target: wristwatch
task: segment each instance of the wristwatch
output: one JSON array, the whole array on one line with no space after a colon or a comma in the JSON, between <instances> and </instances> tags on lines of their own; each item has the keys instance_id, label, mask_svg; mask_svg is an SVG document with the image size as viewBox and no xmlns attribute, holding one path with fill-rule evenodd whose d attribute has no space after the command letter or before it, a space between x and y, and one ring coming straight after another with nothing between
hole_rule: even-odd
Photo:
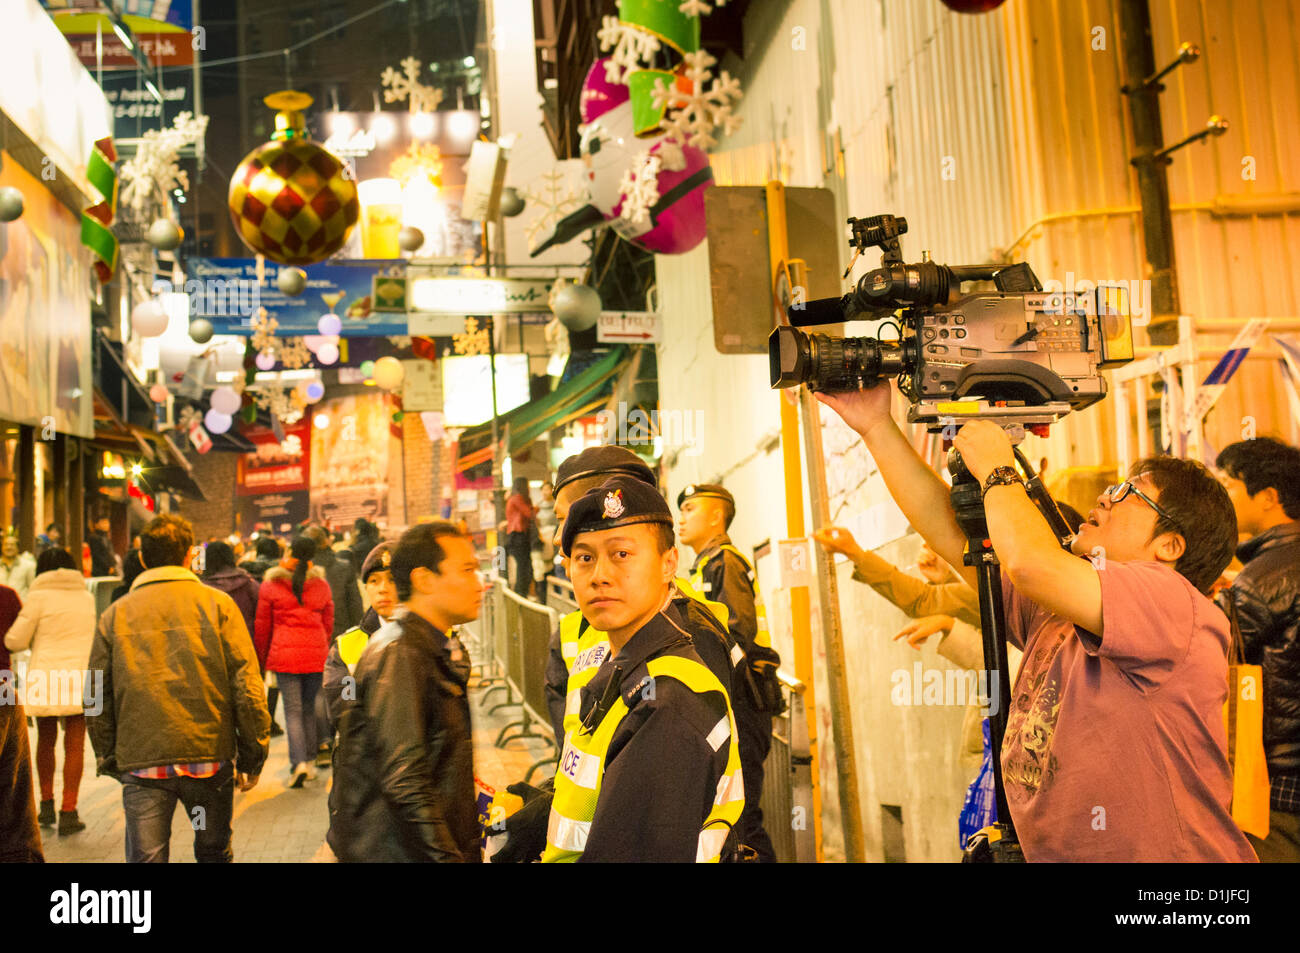
<instances>
[{"instance_id":1,"label":"wristwatch","mask_svg":"<svg viewBox=\"0 0 1300 953\"><path fill-rule=\"evenodd\" d=\"M1024 482L1014 467L1004 465L995 468L988 476L983 484L982 497L994 486L1018 484L1023 486Z\"/></svg>"}]
</instances>

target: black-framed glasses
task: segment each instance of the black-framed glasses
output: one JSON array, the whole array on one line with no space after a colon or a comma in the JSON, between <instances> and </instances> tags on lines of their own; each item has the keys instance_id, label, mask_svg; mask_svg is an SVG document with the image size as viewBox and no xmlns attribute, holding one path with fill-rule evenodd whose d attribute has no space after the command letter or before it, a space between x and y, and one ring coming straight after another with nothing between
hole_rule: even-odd
<instances>
[{"instance_id":1,"label":"black-framed glasses","mask_svg":"<svg viewBox=\"0 0 1300 953\"><path fill-rule=\"evenodd\" d=\"M1177 522L1168 512L1146 494L1136 487L1132 481L1127 480L1119 484L1107 487L1105 493L1111 504L1117 504L1121 502L1131 493L1135 494L1161 516L1176 526Z\"/></svg>"}]
</instances>

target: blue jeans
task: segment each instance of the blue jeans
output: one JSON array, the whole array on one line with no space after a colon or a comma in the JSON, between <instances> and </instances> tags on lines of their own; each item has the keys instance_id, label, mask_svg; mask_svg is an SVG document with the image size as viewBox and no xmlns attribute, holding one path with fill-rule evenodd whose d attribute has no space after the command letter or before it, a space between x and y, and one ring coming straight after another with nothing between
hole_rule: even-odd
<instances>
[{"instance_id":1,"label":"blue jeans","mask_svg":"<svg viewBox=\"0 0 1300 953\"><path fill-rule=\"evenodd\" d=\"M233 765L228 762L211 778L194 778L142 779L127 773L121 776L126 835L125 840L126 861L130 863L168 863L173 818L177 800L181 802L195 832L194 853L197 862L232 863L231 826L233 810L234 776Z\"/></svg>"},{"instance_id":2,"label":"blue jeans","mask_svg":"<svg viewBox=\"0 0 1300 953\"><path fill-rule=\"evenodd\" d=\"M315 700L322 684L322 673L277 673L277 680L284 706L291 767L300 763L310 763L314 760L318 747Z\"/></svg>"}]
</instances>

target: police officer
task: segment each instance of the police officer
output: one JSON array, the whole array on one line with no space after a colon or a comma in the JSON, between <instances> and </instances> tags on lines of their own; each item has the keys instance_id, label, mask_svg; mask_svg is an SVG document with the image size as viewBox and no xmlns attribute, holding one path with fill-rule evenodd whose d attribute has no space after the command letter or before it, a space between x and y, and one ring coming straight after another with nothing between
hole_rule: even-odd
<instances>
[{"instance_id":1,"label":"police officer","mask_svg":"<svg viewBox=\"0 0 1300 953\"><path fill-rule=\"evenodd\" d=\"M770 838L763 828L760 803L765 761L771 745L771 717L781 709L780 690L775 677L780 658L771 648L764 607L757 590L755 574L748 560L732 543L727 532L735 514L735 500L729 491L717 484L688 485L677 497L679 516L677 525L680 541L697 553L691 572L691 582L706 598L722 602L729 609L731 635L746 653L750 670L735 683L732 698L741 736L741 756L746 792L746 808L741 824L741 838L765 863L777 860Z\"/></svg>"},{"instance_id":2,"label":"police officer","mask_svg":"<svg viewBox=\"0 0 1300 953\"><path fill-rule=\"evenodd\" d=\"M700 659L674 596L677 561L670 510L658 491L643 481L622 474L585 493L568 511L561 542L580 609L592 626L607 634L609 653L579 692L577 725L566 732L549 819L543 862L718 861L731 828L738 822L745 802L735 720L725 686Z\"/></svg>"},{"instance_id":3,"label":"police officer","mask_svg":"<svg viewBox=\"0 0 1300 953\"><path fill-rule=\"evenodd\" d=\"M395 541L382 541L368 553L362 565L361 580L370 607L358 625L346 630L335 639L325 662L321 695L323 699L329 728L329 735L332 740L345 701L355 699L354 682L345 680L354 672L357 663L371 636L384 624L392 619L398 607L396 590L391 571L391 558Z\"/></svg>"},{"instance_id":4,"label":"police officer","mask_svg":"<svg viewBox=\"0 0 1300 953\"><path fill-rule=\"evenodd\" d=\"M576 716L578 692L607 656L609 647L605 634L576 611L564 617L552 637L545 681L549 712L558 744ZM634 452L620 446L600 446L587 449L564 460L558 468L555 493L556 545L561 546L561 534L570 507L587 492L613 476L626 476L654 488L658 485L653 472ZM727 632L727 611L720 603L705 599L684 579L678 578L673 598L682 602L682 612L701 658L730 692L737 667L743 664L743 652Z\"/></svg>"}]
</instances>

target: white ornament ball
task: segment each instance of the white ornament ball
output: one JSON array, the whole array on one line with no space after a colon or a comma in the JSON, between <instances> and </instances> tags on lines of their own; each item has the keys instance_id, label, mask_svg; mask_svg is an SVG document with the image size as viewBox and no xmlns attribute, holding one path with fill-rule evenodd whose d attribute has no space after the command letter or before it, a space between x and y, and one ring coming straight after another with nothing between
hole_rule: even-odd
<instances>
[{"instance_id":1,"label":"white ornament ball","mask_svg":"<svg viewBox=\"0 0 1300 953\"><path fill-rule=\"evenodd\" d=\"M183 239L183 230L175 223L168 219L163 218L155 221L149 226L145 236L146 240L153 248L164 251L171 251L179 247Z\"/></svg>"},{"instance_id":2,"label":"white ornament ball","mask_svg":"<svg viewBox=\"0 0 1300 953\"><path fill-rule=\"evenodd\" d=\"M339 334L342 328L341 319L337 314L329 313L322 316L318 322L318 330L321 335L330 336Z\"/></svg>"},{"instance_id":3,"label":"white ornament ball","mask_svg":"<svg viewBox=\"0 0 1300 953\"><path fill-rule=\"evenodd\" d=\"M566 284L557 291L551 304L552 311L563 325L571 331L579 332L589 330L597 323L601 309L601 303L598 293L590 286L578 284Z\"/></svg>"},{"instance_id":4,"label":"white ornament ball","mask_svg":"<svg viewBox=\"0 0 1300 953\"><path fill-rule=\"evenodd\" d=\"M276 357L270 350L263 350L258 353L254 360L255 365L259 370L266 371L272 370L276 364Z\"/></svg>"},{"instance_id":5,"label":"white ornament ball","mask_svg":"<svg viewBox=\"0 0 1300 953\"><path fill-rule=\"evenodd\" d=\"M152 298L141 302L134 307L131 314L131 323L133 331L141 337L153 337L161 335L167 328L170 319L158 300Z\"/></svg>"},{"instance_id":6,"label":"white ornament ball","mask_svg":"<svg viewBox=\"0 0 1300 953\"><path fill-rule=\"evenodd\" d=\"M415 252L425 244L425 235L420 229L413 226L405 226L399 231L398 242L401 249L407 252Z\"/></svg>"},{"instance_id":7,"label":"white ornament ball","mask_svg":"<svg viewBox=\"0 0 1300 953\"><path fill-rule=\"evenodd\" d=\"M289 296L295 296L301 293L306 286L306 274L301 268L282 268L277 275L277 286L282 293Z\"/></svg>"},{"instance_id":8,"label":"white ornament ball","mask_svg":"<svg viewBox=\"0 0 1300 953\"><path fill-rule=\"evenodd\" d=\"M210 409L204 416L204 423L206 428L210 433L219 434L227 432L231 427L234 419L231 415L222 413L214 409Z\"/></svg>"},{"instance_id":9,"label":"white ornament ball","mask_svg":"<svg viewBox=\"0 0 1300 953\"><path fill-rule=\"evenodd\" d=\"M328 342L328 338L323 335L308 335L303 337L303 343L311 353L316 353L319 348Z\"/></svg>"},{"instance_id":10,"label":"white ornament ball","mask_svg":"<svg viewBox=\"0 0 1300 953\"><path fill-rule=\"evenodd\" d=\"M163 403L167 400L169 392L167 387L161 383L156 383L150 388L149 395L150 399L157 403Z\"/></svg>"},{"instance_id":11,"label":"white ornament ball","mask_svg":"<svg viewBox=\"0 0 1300 953\"><path fill-rule=\"evenodd\" d=\"M384 356L375 362L373 376L376 386L386 390L392 390L400 386L404 378L404 368L400 360L391 356Z\"/></svg>"},{"instance_id":12,"label":"white ornament ball","mask_svg":"<svg viewBox=\"0 0 1300 953\"><path fill-rule=\"evenodd\" d=\"M23 214L24 208L24 201L23 194L15 187L2 187L0 191L0 222L10 222L15 220Z\"/></svg>"},{"instance_id":13,"label":"white ornament ball","mask_svg":"<svg viewBox=\"0 0 1300 953\"><path fill-rule=\"evenodd\" d=\"M242 401L240 395L228 386L215 388L210 399L210 407L222 415L233 415L239 411Z\"/></svg>"},{"instance_id":14,"label":"white ornament ball","mask_svg":"<svg viewBox=\"0 0 1300 953\"><path fill-rule=\"evenodd\" d=\"M500 202L500 212L505 217L514 217L520 214L525 208L525 201L515 187L504 187L501 193Z\"/></svg>"},{"instance_id":15,"label":"white ornament ball","mask_svg":"<svg viewBox=\"0 0 1300 953\"><path fill-rule=\"evenodd\" d=\"M204 318L197 318L190 322L189 329L189 335L193 341L199 344L204 344L211 340L214 334L214 328L211 322Z\"/></svg>"},{"instance_id":16,"label":"white ornament ball","mask_svg":"<svg viewBox=\"0 0 1300 953\"><path fill-rule=\"evenodd\" d=\"M338 346L332 343L324 343L316 350L316 358L318 362L324 365L333 365L339 358L340 354Z\"/></svg>"},{"instance_id":17,"label":"white ornament ball","mask_svg":"<svg viewBox=\"0 0 1300 953\"><path fill-rule=\"evenodd\" d=\"M319 401L324 395L325 389L323 384L319 381L312 381L305 389L305 396L308 401L313 403Z\"/></svg>"}]
</instances>

